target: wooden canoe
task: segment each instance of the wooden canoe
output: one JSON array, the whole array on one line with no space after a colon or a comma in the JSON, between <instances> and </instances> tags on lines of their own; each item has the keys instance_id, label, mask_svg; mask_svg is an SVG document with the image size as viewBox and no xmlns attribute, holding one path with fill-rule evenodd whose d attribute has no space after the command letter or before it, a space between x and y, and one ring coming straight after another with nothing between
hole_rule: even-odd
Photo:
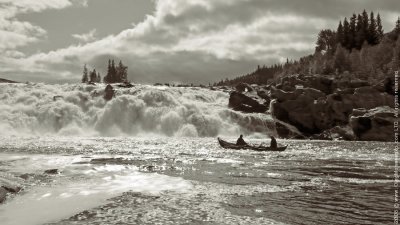
<instances>
[{"instance_id":1,"label":"wooden canoe","mask_svg":"<svg viewBox=\"0 0 400 225\"><path fill-rule=\"evenodd\" d=\"M220 138L218 138L218 143L219 141L220 146L226 149L246 150L261 151L285 151L287 147L288 146L276 147L278 148L273 148L266 146L261 146L243 145L236 145L235 143L231 143L223 140Z\"/></svg>"}]
</instances>

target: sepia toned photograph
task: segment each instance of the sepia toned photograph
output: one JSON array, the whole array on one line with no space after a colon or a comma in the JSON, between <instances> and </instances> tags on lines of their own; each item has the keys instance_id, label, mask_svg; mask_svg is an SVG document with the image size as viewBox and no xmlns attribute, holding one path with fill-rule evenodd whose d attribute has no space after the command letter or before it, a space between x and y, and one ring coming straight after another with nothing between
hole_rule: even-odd
<instances>
[{"instance_id":1,"label":"sepia toned photograph","mask_svg":"<svg viewBox=\"0 0 400 225\"><path fill-rule=\"evenodd\" d=\"M0 0L0 225L326 225L378 225L399 224L399 102L400 40L400 0Z\"/></svg>"}]
</instances>

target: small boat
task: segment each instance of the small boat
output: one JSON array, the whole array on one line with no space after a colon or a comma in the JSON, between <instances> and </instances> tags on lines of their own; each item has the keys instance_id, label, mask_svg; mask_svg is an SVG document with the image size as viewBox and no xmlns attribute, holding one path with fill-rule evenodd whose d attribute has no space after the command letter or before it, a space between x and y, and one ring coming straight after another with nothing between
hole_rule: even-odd
<instances>
[{"instance_id":1,"label":"small boat","mask_svg":"<svg viewBox=\"0 0 400 225\"><path fill-rule=\"evenodd\" d=\"M232 143L225 141L218 137L218 141L221 146L222 147L226 149L246 150L263 151L285 151L287 147L287 146L278 147L276 148L272 148L268 146L261 146L243 145L237 145L234 143Z\"/></svg>"}]
</instances>

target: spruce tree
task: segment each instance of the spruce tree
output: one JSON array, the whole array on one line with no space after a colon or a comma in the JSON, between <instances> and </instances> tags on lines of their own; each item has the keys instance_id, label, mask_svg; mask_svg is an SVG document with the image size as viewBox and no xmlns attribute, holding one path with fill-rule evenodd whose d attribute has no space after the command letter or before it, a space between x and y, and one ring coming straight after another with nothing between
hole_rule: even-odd
<instances>
[{"instance_id":1,"label":"spruce tree","mask_svg":"<svg viewBox=\"0 0 400 225\"><path fill-rule=\"evenodd\" d=\"M116 69L117 76L118 78L118 82L123 82L127 81L127 71L128 67L124 66L122 62L123 61L120 61Z\"/></svg>"},{"instance_id":2,"label":"spruce tree","mask_svg":"<svg viewBox=\"0 0 400 225\"><path fill-rule=\"evenodd\" d=\"M83 72L82 83L87 83L88 81L88 72L86 64L84 66Z\"/></svg>"},{"instance_id":3,"label":"spruce tree","mask_svg":"<svg viewBox=\"0 0 400 225\"><path fill-rule=\"evenodd\" d=\"M357 33L355 39L355 46L357 49L361 49L362 46L364 41L365 41L365 31L363 19L362 15L359 14L357 18L357 22L356 27Z\"/></svg>"},{"instance_id":4,"label":"spruce tree","mask_svg":"<svg viewBox=\"0 0 400 225\"><path fill-rule=\"evenodd\" d=\"M111 67L111 61L109 58L108 63L107 72L106 77L105 75L103 79L104 83L112 83Z\"/></svg>"},{"instance_id":5,"label":"spruce tree","mask_svg":"<svg viewBox=\"0 0 400 225\"><path fill-rule=\"evenodd\" d=\"M117 77L115 76L117 76L116 72L115 63L113 59L111 62L111 83L116 83L117 81Z\"/></svg>"},{"instance_id":6,"label":"spruce tree","mask_svg":"<svg viewBox=\"0 0 400 225\"><path fill-rule=\"evenodd\" d=\"M93 83L97 81L97 73L95 69L90 73L90 82L94 82Z\"/></svg>"},{"instance_id":7,"label":"spruce tree","mask_svg":"<svg viewBox=\"0 0 400 225\"><path fill-rule=\"evenodd\" d=\"M379 37L377 29L377 25L376 21L374 17L374 13L372 11L370 15L370 20L368 32L368 40L367 40L370 45L375 45L379 43Z\"/></svg>"},{"instance_id":8,"label":"spruce tree","mask_svg":"<svg viewBox=\"0 0 400 225\"><path fill-rule=\"evenodd\" d=\"M344 40L344 32L342 22L340 21L337 29L336 38L337 42L343 46Z\"/></svg>"},{"instance_id":9,"label":"spruce tree","mask_svg":"<svg viewBox=\"0 0 400 225\"><path fill-rule=\"evenodd\" d=\"M99 71L97 74L97 83L101 83L101 77Z\"/></svg>"},{"instance_id":10,"label":"spruce tree","mask_svg":"<svg viewBox=\"0 0 400 225\"><path fill-rule=\"evenodd\" d=\"M399 16L396 22L396 25L394 31L396 34L400 34L400 18Z\"/></svg>"},{"instance_id":11,"label":"spruce tree","mask_svg":"<svg viewBox=\"0 0 400 225\"><path fill-rule=\"evenodd\" d=\"M343 23L343 27L344 41L343 46L347 48L348 48L348 47L350 43L349 37L350 31L350 25L347 19L348 18L345 18Z\"/></svg>"},{"instance_id":12,"label":"spruce tree","mask_svg":"<svg viewBox=\"0 0 400 225\"><path fill-rule=\"evenodd\" d=\"M369 37L369 29L368 31L369 23L369 19L368 14L365 9L362 14L362 24L363 24L362 28L364 29L364 32L366 39Z\"/></svg>"},{"instance_id":13,"label":"spruce tree","mask_svg":"<svg viewBox=\"0 0 400 225\"><path fill-rule=\"evenodd\" d=\"M379 43L382 39L384 35L384 32L381 22L380 14L378 12L376 21L377 23L377 29L378 41Z\"/></svg>"},{"instance_id":14,"label":"spruce tree","mask_svg":"<svg viewBox=\"0 0 400 225\"><path fill-rule=\"evenodd\" d=\"M355 14L354 13L350 20L349 31L349 38L348 36L349 43L347 47L347 49L351 50L351 49L355 48L355 44L356 40L355 41L356 34L357 30L356 32L357 15Z\"/></svg>"}]
</instances>

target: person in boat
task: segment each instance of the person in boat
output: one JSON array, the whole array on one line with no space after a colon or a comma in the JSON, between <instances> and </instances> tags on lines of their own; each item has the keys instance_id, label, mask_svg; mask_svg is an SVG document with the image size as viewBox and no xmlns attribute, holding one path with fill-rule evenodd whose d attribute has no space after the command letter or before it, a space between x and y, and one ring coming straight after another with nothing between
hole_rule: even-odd
<instances>
[{"instance_id":1,"label":"person in boat","mask_svg":"<svg viewBox=\"0 0 400 225\"><path fill-rule=\"evenodd\" d=\"M277 148L278 146L277 147L277 142L275 138L276 137L271 136L271 140L270 145L271 148Z\"/></svg>"},{"instance_id":2,"label":"person in boat","mask_svg":"<svg viewBox=\"0 0 400 225\"><path fill-rule=\"evenodd\" d=\"M246 145L248 144L244 141L243 136L244 135L240 135L240 136L237 141L236 144L237 145Z\"/></svg>"}]
</instances>

